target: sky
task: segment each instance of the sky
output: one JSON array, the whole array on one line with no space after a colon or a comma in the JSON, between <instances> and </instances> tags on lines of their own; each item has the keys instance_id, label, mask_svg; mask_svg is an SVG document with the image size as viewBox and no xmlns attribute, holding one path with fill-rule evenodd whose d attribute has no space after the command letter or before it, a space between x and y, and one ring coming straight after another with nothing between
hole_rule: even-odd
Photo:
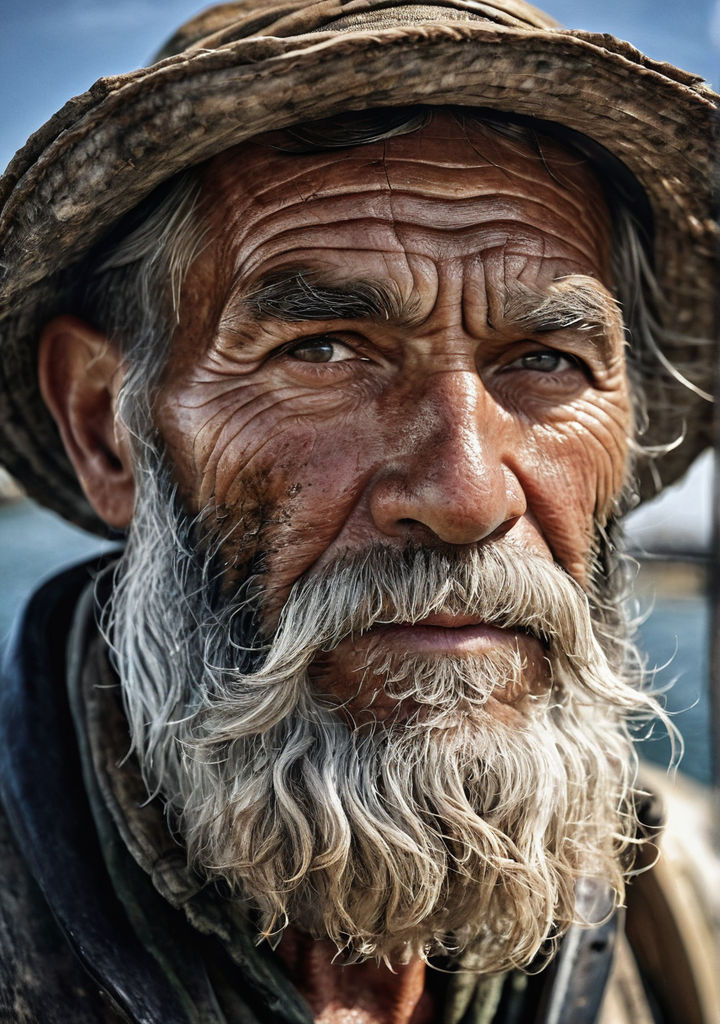
<instances>
[{"instance_id":1,"label":"sky","mask_svg":"<svg viewBox=\"0 0 720 1024\"><path fill-rule=\"evenodd\" d=\"M26 138L70 98L86 90L98 77L126 72L144 64L178 25L205 6L195 0L0 0L0 167L4 167ZM627 39L654 59L666 60L701 74L717 88L720 84L720 0L545 0L540 5L568 27L612 34ZM692 472L689 488L668 491L668 496L640 513L635 525L639 538L650 545L657 532L679 534L693 541L710 538L710 460L706 458L700 467Z\"/></svg>"}]
</instances>

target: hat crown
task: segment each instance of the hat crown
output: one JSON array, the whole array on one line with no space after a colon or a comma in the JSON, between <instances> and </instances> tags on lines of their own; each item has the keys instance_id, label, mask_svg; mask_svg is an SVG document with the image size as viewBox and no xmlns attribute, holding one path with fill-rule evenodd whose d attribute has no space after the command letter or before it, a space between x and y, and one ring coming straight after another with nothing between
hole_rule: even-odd
<instances>
[{"instance_id":1,"label":"hat crown","mask_svg":"<svg viewBox=\"0 0 720 1024\"><path fill-rule=\"evenodd\" d=\"M547 14L523 0L447 0L425 3L414 0L321 0L309 4L301 0L240 0L236 2L214 5L181 25L155 55L154 62L194 49L213 49L244 38L263 35L286 37L316 31L368 31L433 22L481 21L516 28L552 30L560 24Z\"/></svg>"}]
</instances>

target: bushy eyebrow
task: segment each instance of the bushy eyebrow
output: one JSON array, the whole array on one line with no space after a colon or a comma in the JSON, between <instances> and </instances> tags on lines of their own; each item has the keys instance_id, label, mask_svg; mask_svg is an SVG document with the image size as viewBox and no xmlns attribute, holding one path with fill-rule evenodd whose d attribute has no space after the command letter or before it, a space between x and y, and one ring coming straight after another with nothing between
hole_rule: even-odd
<instances>
[{"instance_id":1,"label":"bushy eyebrow","mask_svg":"<svg viewBox=\"0 0 720 1024\"><path fill-rule=\"evenodd\" d=\"M549 292L541 293L518 283L514 285L505 300L502 312L502 326L535 335L561 330L572 329L584 332L591 336L603 336L616 327L622 329L622 318L618 304L594 279L583 275L574 275L556 281Z\"/></svg>"},{"instance_id":2,"label":"bushy eyebrow","mask_svg":"<svg viewBox=\"0 0 720 1024\"><path fill-rule=\"evenodd\" d=\"M418 302L413 299L408 301L403 298L395 280L379 281L368 279L340 281L319 270L295 267L272 272L260 278L242 297L243 310L255 321L272 320L294 323L308 321L347 320L368 320L400 326L408 326L417 321Z\"/></svg>"},{"instance_id":3,"label":"bushy eyebrow","mask_svg":"<svg viewBox=\"0 0 720 1024\"><path fill-rule=\"evenodd\" d=\"M255 280L249 288L236 290L237 299L227 305L222 320L230 330L237 317L249 318L256 323L271 321L290 323L365 320L401 328L415 326L423 322L418 296L404 299L395 280L359 279L343 279L323 269L296 265L271 271ZM583 275L571 275L555 282L548 291L538 291L517 281L512 284L502 304L499 322L488 323L492 329L535 336L557 331L571 329L585 335L594 348L604 349L609 345L611 332L622 329L622 317L617 303L594 278Z\"/></svg>"}]
</instances>

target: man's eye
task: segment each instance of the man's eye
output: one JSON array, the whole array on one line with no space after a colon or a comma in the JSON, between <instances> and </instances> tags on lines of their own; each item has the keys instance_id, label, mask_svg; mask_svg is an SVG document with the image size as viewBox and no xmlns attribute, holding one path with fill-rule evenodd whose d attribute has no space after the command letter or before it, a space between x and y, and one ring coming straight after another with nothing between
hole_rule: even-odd
<instances>
[{"instance_id":1,"label":"man's eye","mask_svg":"<svg viewBox=\"0 0 720 1024\"><path fill-rule=\"evenodd\" d=\"M564 371L570 368L577 368L577 363L570 358L552 350L544 350L525 353L517 362L521 368L536 371L548 373Z\"/></svg>"},{"instance_id":2,"label":"man's eye","mask_svg":"<svg viewBox=\"0 0 720 1024\"><path fill-rule=\"evenodd\" d=\"M355 357L353 350L347 345L335 338L324 336L304 340L286 351L291 358L304 362L323 363L345 361Z\"/></svg>"}]
</instances>

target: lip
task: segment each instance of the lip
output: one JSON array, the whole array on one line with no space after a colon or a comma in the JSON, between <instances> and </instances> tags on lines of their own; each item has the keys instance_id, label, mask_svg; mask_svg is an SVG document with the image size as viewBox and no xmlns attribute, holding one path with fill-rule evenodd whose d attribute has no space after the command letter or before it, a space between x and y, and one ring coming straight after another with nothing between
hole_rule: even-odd
<instances>
[{"instance_id":1,"label":"lip","mask_svg":"<svg viewBox=\"0 0 720 1024\"><path fill-rule=\"evenodd\" d=\"M522 666L520 677L515 673L503 682L499 680L488 700L487 707L499 715L521 710L524 697L545 692L552 686L547 655L542 641L522 628L504 628L479 621L477 616L437 612L416 622L376 624L363 633L345 638L310 675L320 691L340 699L353 724L367 720L373 722L390 718L399 723L417 712L422 703L409 694L400 699L385 690L385 684L372 667L378 656L391 655L401 664L415 654L429 659L482 657L502 650L520 655Z\"/></svg>"},{"instance_id":2,"label":"lip","mask_svg":"<svg viewBox=\"0 0 720 1024\"><path fill-rule=\"evenodd\" d=\"M518 643L533 640L526 633L479 622L470 616L456 616L446 613L436 613L414 623L399 623L375 626L368 632L378 644L398 653L483 654L499 647L517 647Z\"/></svg>"}]
</instances>

